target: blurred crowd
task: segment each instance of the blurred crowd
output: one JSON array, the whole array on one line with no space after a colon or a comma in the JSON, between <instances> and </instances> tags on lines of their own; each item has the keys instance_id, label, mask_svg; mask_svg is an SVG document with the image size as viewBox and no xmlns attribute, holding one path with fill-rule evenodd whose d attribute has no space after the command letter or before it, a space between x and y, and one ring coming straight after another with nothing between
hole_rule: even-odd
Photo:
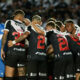
<instances>
[{"instance_id":1,"label":"blurred crowd","mask_svg":"<svg viewBox=\"0 0 80 80\"><path fill-rule=\"evenodd\" d=\"M77 23L80 27L80 0L0 0L0 23L4 23L6 19L12 18L11 17L12 15L14 10L19 9L20 9L24 10L26 14L25 17L29 18L30 20L32 16L36 14L39 14L42 18L44 25L46 21L49 17L57 18L55 19L60 20L64 22L64 20L69 19L73 19L75 23Z\"/></svg>"}]
</instances>

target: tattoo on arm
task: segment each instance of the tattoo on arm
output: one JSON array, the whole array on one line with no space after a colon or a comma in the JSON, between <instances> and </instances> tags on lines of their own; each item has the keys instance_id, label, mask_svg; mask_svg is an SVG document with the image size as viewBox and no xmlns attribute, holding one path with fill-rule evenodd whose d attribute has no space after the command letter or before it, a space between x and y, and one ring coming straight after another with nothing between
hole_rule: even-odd
<instances>
[{"instance_id":1,"label":"tattoo on arm","mask_svg":"<svg viewBox=\"0 0 80 80\"><path fill-rule=\"evenodd\" d=\"M14 41L16 41L16 43L17 43L23 40L29 36L27 35L31 34L29 32L25 32L24 34Z\"/></svg>"}]
</instances>

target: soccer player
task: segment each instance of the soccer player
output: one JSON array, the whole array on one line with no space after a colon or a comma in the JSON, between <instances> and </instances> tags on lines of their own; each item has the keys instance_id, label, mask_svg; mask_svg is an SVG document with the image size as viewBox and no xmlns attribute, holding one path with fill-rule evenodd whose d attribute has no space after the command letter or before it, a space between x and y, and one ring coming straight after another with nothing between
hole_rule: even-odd
<instances>
[{"instance_id":1,"label":"soccer player","mask_svg":"<svg viewBox=\"0 0 80 80\"><path fill-rule=\"evenodd\" d=\"M67 38L69 42L70 49L73 53L74 54L74 58L76 70L76 80L79 80L80 74L80 62L79 64L80 56L80 42L78 37L77 39L75 35L77 35L79 38L80 34L79 36L80 32L78 27L76 30L74 22L71 20L67 20L65 21L65 25L67 32L68 32L72 35L74 36L66 36L69 38ZM78 30L77 31L77 29L78 29Z\"/></svg>"},{"instance_id":2,"label":"soccer player","mask_svg":"<svg viewBox=\"0 0 80 80\"><path fill-rule=\"evenodd\" d=\"M3 34L4 26L4 24L0 24L0 80L3 80L5 71L5 67L4 63L1 58L1 42Z\"/></svg>"},{"instance_id":3,"label":"soccer player","mask_svg":"<svg viewBox=\"0 0 80 80\"><path fill-rule=\"evenodd\" d=\"M37 15L34 15L32 18L32 22L31 26L28 26L25 33L20 37L17 39L13 41L9 41L9 45L8 43L9 47L10 47L14 45L13 42L17 43L27 38L29 41L29 45L27 57L28 62L27 63L27 79L30 80L47 80L47 69L46 54L46 40L45 36L44 36L40 34L39 35L39 30L37 33L33 26L35 25L39 28L41 28L40 24L41 25L42 24L41 17Z\"/></svg>"},{"instance_id":4,"label":"soccer player","mask_svg":"<svg viewBox=\"0 0 80 80\"><path fill-rule=\"evenodd\" d=\"M54 80L67 80L65 79L69 80L73 79L73 73L72 75L73 71L73 63L72 54L69 48L67 39L66 38L66 37L60 34L59 35L56 29L55 23L54 22L50 22L46 25L50 27L51 31L47 32L46 35L48 39L50 44L53 46L55 59L54 66ZM39 29L39 33L40 31L44 36L45 32L41 30L40 30ZM38 30L37 28L36 30L37 32Z\"/></svg>"},{"instance_id":5,"label":"soccer player","mask_svg":"<svg viewBox=\"0 0 80 80\"><path fill-rule=\"evenodd\" d=\"M4 51L5 50L3 50L7 39L8 41L11 40L18 39L16 38L20 37L21 34L22 36L25 30L25 26L26 27L24 23L23 24L24 18L25 13L21 10L17 10L14 12L14 16L13 20L7 20L5 24L4 34L2 38L2 42L1 53L1 57L4 61L5 58L5 66L6 64L5 69L5 80L13 80L15 72L15 70L18 66L18 72L19 78L18 76L19 80L25 80L26 79L25 74L26 76L24 66L25 66L26 60L26 56L24 44L26 42L24 40L16 44L12 47L8 47L8 49L5 55Z\"/></svg>"}]
</instances>

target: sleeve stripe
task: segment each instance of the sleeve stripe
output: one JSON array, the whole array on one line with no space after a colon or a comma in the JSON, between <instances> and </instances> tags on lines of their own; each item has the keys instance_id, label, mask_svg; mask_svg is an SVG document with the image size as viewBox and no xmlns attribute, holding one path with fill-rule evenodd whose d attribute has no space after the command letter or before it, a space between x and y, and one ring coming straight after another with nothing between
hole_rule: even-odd
<instances>
[{"instance_id":1,"label":"sleeve stripe","mask_svg":"<svg viewBox=\"0 0 80 80\"><path fill-rule=\"evenodd\" d=\"M4 27L5 26L6 29L6 24L7 24L9 20L8 19L5 23Z\"/></svg>"}]
</instances>

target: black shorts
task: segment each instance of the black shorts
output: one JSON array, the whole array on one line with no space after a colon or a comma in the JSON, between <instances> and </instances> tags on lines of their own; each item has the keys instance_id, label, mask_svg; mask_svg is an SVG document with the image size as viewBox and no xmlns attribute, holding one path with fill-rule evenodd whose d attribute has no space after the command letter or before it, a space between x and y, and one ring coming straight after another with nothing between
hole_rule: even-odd
<instances>
[{"instance_id":1,"label":"black shorts","mask_svg":"<svg viewBox=\"0 0 80 80\"><path fill-rule=\"evenodd\" d=\"M80 73L80 55L77 55L76 58L76 73Z\"/></svg>"},{"instance_id":2,"label":"black shorts","mask_svg":"<svg viewBox=\"0 0 80 80\"><path fill-rule=\"evenodd\" d=\"M23 48L9 48L6 54L5 63L7 66L14 67L24 67L26 62L26 56L25 49Z\"/></svg>"},{"instance_id":3,"label":"black shorts","mask_svg":"<svg viewBox=\"0 0 80 80\"><path fill-rule=\"evenodd\" d=\"M47 61L38 61L32 60L34 61L28 61L27 64L27 77L30 78L34 78L42 77L47 78ZM35 80L36 80L37 79L35 79ZM46 80L47 80L47 79L46 78Z\"/></svg>"},{"instance_id":4,"label":"black shorts","mask_svg":"<svg viewBox=\"0 0 80 80\"><path fill-rule=\"evenodd\" d=\"M59 77L62 76L63 76L64 79L64 71L63 67L64 69L63 63L63 59L62 58L58 58L56 59L55 57L54 61L53 72L53 79L55 80L59 80Z\"/></svg>"},{"instance_id":5,"label":"black shorts","mask_svg":"<svg viewBox=\"0 0 80 80\"><path fill-rule=\"evenodd\" d=\"M61 79L65 80L67 78L71 78L69 77L73 78L74 77L73 72L74 74L73 64L73 60L72 55L66 55L62 56L58 57L60 58L55 58L54 61L54 65L53 72L54 80L56 79L60 80Z\"/></svg>"}]
</instances>

